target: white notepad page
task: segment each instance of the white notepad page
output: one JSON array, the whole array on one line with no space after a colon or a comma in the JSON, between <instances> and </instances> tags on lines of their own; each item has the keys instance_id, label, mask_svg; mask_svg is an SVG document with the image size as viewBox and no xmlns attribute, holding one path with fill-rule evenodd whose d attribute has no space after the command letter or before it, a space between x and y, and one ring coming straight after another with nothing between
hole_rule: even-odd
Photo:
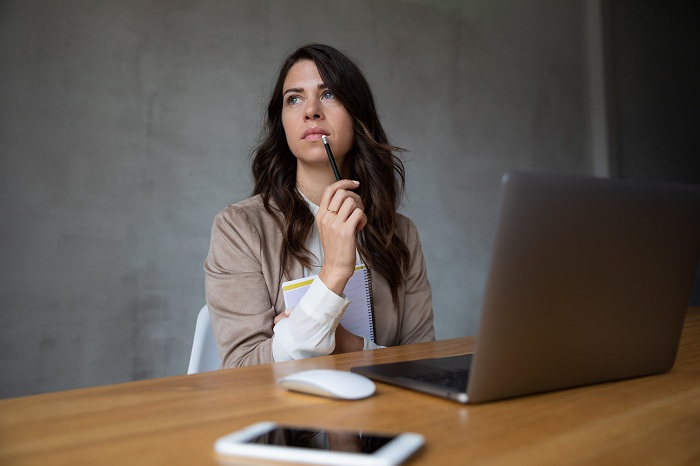
<instances>
[{"instance_id":1,"label":"white notepad page","mask_svg":"<svg viewBox=\"0 0 700 466\"><path fill-rule=\"evenodd\" d=\"M369 271L363 263L355 267L355 271L349 280L344 290L344 294L350 302L343 315L340 322L343 327L352 333L374 341L374 322L373 315L371 281ZM286 308L290 309L295 307L303 296L317 275L315 275L282 283Z\"/></svg>"}]
</instances>

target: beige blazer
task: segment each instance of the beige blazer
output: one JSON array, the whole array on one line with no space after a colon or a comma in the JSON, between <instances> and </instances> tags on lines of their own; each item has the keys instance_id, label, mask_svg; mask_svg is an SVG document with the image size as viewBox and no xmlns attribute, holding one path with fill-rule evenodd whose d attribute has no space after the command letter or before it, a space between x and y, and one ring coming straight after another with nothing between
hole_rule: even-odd
<instances>
[{"instance_id":1,"label":"beige blazer","mask_svg":"<svg viewBox=\"0 0 700 466\"><path fill-rule=\"evenodd\" d=\"M209 307L215 336L225 368L274 362L272 354L273 318L285 309L281 284L285 281L303 277L303 266L294 260L289 276L281 276L280 252L283 234L271 215L265 210L260 196L255 196L225 208L216 215L213 224L209 252L204 264L206 300ZM394 307L389 286L377 272L372 275L373 296L375 312L375 342L385 347L432 340L434 336L431 288L427 278L425 262L417 230L413 222L399 213L397 221L398 234L408 247L410 254L405 286L399 290L398 307Z\"/></svg>"}]
</instances>

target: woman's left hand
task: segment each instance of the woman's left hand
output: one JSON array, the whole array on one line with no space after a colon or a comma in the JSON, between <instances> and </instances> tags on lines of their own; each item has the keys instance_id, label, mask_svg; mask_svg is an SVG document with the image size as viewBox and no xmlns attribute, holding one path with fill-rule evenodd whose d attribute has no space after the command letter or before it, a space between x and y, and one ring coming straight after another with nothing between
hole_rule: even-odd
<instances>
[{"instance_id":1,"label":"woman's left hand","mask_svg":"<svg viewBox=\"0 0 700 466\"><path fill-rule=\"evenodd\" d=\"M332 354L337 354L358 351L362 351L364 348L364 339L361 337L352 333L339 324L336 329L335 336L335 348Z\"/></svg>"},{"instance_id":2,"label":"woman's left hand","mask_svg":"<svg viewBox=\"0 0 700 466\"><path fill-rule=\"evenodd\" d=\"M276 315L273 321L273 326L285 318L288 318L291 313L292 312L293 308L291 309L284 309L286 310L280 313L281 314Z\"/></svg>"}]
</instances>

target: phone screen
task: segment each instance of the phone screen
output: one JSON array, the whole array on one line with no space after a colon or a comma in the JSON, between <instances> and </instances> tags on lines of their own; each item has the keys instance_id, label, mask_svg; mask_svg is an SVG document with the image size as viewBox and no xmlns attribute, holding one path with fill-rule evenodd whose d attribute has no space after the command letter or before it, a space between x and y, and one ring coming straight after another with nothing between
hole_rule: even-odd
<instances>
[{"instance_id":1,"label":"phone screen","mask_svg":"<svg viewBox=\"0 0 700 466\"><path fill-rule=\"evenodd\" d=\"M278 426L262 434L249 440L248 443L283 446L289 446L321 450L371 454L394 439L395 435L386 435L368 434L361 432L326 430L313 430L284 426Z\"/></svg>"}]
</instances>

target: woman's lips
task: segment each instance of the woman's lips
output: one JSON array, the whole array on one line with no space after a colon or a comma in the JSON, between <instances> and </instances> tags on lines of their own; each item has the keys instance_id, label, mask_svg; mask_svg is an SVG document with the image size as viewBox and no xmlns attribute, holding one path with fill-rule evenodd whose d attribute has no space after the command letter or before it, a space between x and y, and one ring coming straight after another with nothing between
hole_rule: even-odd
<instances>
[{"instance_id":1,"label":"woman's lips","mask_svg":"<svg viewBox=\"0 0 700 466\"><path fill-rule=\"evenodd\" d=\"M312 141L321 140L321 137L324 135L328 136L328 133L320 128L315 127L313 128L308 128L303 134L302 139Z\"/></svg>"}]
</instances>

